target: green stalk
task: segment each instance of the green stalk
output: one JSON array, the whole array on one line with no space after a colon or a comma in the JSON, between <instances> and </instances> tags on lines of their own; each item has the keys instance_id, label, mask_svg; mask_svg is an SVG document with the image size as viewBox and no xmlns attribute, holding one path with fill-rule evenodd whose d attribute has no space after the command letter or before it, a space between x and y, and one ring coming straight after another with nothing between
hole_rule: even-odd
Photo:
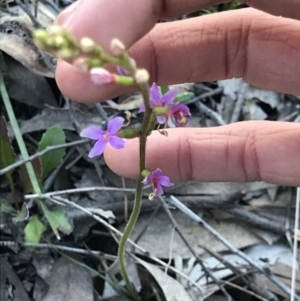
<instances>
[{"instance_id":1,"label":"green stalk","mask_svg":"<svg viewBox=\"0 0 300 301\"><path fill-rule=\"evenodd\" d=\"M21 131L18 124L17 120L12 107L11 103L4 81L3 75L1 71L0 72L0 85L1 95L8 115L11 125L23 159L28 159L29 155L24 141L22 135ZM33 167L32 163L30 161L25 164L35 195L36 194L41 194L41 191L40 186Z\"/></svg>"},{"instance_id":2,"label":"green stalk","mask_svg":"<svg viewBox=\"0 0 300 301\"><path fill-rule=\"evenodd\" d=\"M152 111L150 105L149 93L149 89L147 84L139 86L139 88L143 96L145 105L145 113L140 133L139 144L139 155L140 159L139 164L139 175L136 190L134 205L132 213L124 230L123 235L120 240L119 246L118 255L120 266L121 273L123 278L130 293L135 300L141 300L134 286L131 282L127 273L125 257L126 245L128 239L135 225L140 213L142 201L142 190L143 186L142 181L143 179L142 172L146 167L146 144L149 126L152 114Z\"/></svg>"},{"instance_id":3,"label":"green stalk","mask_svg":"<svg viewBox=\"0 0 300 301\"><path fill-rule=\"evenodd\" d=\"M11 103L4 81L3 75L0 70L0 89L2 98L12 127L15 135L16 140L20 150L23 159L28 160L29 156L24 140L15 115L12 107ZM39 182L36 175L31 161L28 161L25 165L35 194L40 194L42 193ZM47 220L48 209L45 203L41 200L37 199L37 203L39 207L43 212ZM57 229L53 228L51 221L49 223L54 233L57 233ZM59 238L60 237L56 235Z\"/></svg>"}]
</instances>

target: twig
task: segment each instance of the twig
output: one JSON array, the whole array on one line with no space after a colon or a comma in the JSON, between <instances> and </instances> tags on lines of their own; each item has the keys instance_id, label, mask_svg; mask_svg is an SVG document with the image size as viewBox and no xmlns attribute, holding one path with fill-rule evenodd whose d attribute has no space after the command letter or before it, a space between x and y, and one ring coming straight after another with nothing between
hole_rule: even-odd
<instances>
[{"instance_id":1,"label":"twig","mask_svg":"<svg viewBox=\"0 0 300 301\"><path fill-rule=\"evenodd\" d=\"M92 253L92 254L100 256L105 259L113 261L116 259L116 256L103 253L102 251L93 251L70 247L46 243L31 243L25 242L19 243L12 241L0 241L0 246L5 247L11 247L20 245L25 247L44 248L53 249L57 249L63 251L71 252L73 253L84 254L88 255Z\"/></svg>"},{"instance_id":2,"label":"twig","mask_svg":"<svg viewBox=\"0 0 300 301\"><path fill-rule=\"evenodd\" d=\"M159 204L155 209L148 220L145 226L144 227L136 237L134 241L135 243L139 243L138 242L151 224L154 218L161 207L161 204Z\"/></svg>"},{"instance_id":3,"label":"twig","mask_svg":"<svg viewBox=\"0 0 300 301\"><path fill-rule=\"evenodd\" d=\"M186 104L191 104L199 101L206 98L219 94L223 92L223 88L221 87L214 89L204 93L198 96L193 98L185 103Z\"/></svg>"},{"instance_id":4,"label":"twig","mask_svg":"<svg viewBox=\"0 0 300 301\"><path fill-rule=\"evenodd\" d=\"M95 105L101 117L105 122L106 123L107 123L109 119L108 118L106 113L101 104L97 103Z\"/></svg>"},{"instance_id":5,"label":"twig","mask_svg":"<svg viewBox=\"0 0 300 301\"><path fill-rule=\"evenodd\" d=\"M65 194L70 194L86 192L95 191L115 191L129 193L134 193L136 189L128 188L106 187L107 186L95 186L93 187L87 187L77 188L65 190L51 192L38 194L32 194L24 195L24 199L28 200L29 199L46 199L50 197L57 196Z\"/></svg>"},{"instance_id":6,"label":"twig","mask_svg":"<svg viewBox=\"0 0 300 301\"><path fill-rule=\"evenodd\" d=\"M247 85L244 81L241 86L240 92L237 100L235 106L234 110L231 117L230 123L233 123L238 121L242 108L243 105L245 100L245 94L247 86Z\"/></svg>"},{"instance_id":7,"label":"twig","mask_svg":"<svg viewBox=\"0 0 300 301\"><path fill-rule=\"evenodd\" d=\"M225 209L221 209L239 219L239 220L263 230L272 231L270 232L280 234L282 235L286 235L287 230L280 224L277 223L271 220L253 212L245 210L244 209L240 207L235 207L237 208L231 208L227 210Z\"/></svg>"},{"instance_id":8,"label":"twig","mask_svg":"<svg viewBox=\"0 0 300 301\"><path fill-rule=\"evenodd\" d=\"M289 300L293 301L297 299L295 298L298 296L295 295L296 291L296 271L298 270L297 265L298 242L298 234L299 228L300 208L300 187L297 188L296 206L295 219L294 236L293 255L292 275L291 282L291 299Z\"/></svg>"},{"instance_id":9,"label":"twig","mask_svg":"<svg viewBox=\"0 0 300 301\"><path fill-rule=\"evenodd\" d=\"M49 201L55 202L57 201L61 203L64 203L80 210L84 212L99 222L110 230L114 233L121 237L123 236L123 233L118 230L110 224L100 217L89 211L83 207L77 204L66 199L64 199L60 197L53 197L53 200L52 198L48 198ZM135 243L129 238L127 241L138 250L143 254L148 257L155 262L164 267L166 267L167 264L163 261L157 258L152 256L144 249ZM171 266L170 265L169 270L179 275L190 282L192 284L199 289L200 293L202 290L200 286L192 280L186 275L180 271Z\"/></svg>"},{"instance_id":10,"label":"twig","mask_svg":"<svg viewBox=\"0 0 300 301\"><path fill-rule=\"evenodd\" d=\"M212 119L218 124L216 125L224 125L226 124L221 115L213 110L211 109L200 101L197 101L195 104L197 108Z\"/></svg>"},{"instance_id":11,"label":"twig","mask_svg":"<svg viewBox=\"0 0 300 301\"><path fill-rule=\"evenodd\" d=\"M170 241L169 252L169 257L166 268L165 269L165 277L167 273L170 265L171 265L172 260L173 246L174 240L174 236L176 229L173 227L172 229Z\"/></svg>"},{"instance_id":12,"label":"twig","mask_svg":"<svg viewBox=\"0 0 300 301\"><path fill-rule=\"evenodd\" d=\"M28 16L30 19L32 23L35 28L42 28L42 27L41 23L37 20L37 17L36 19L24 4L23 4L21 0L15 0L15 1L18 5L19 6L21 7Z\"/></svg>"},{"instance_id":13,"label":"twig","mask_svg":"<svg viewBox=\"0 0 300 301\"><path fill-rule=\"evenodd\" d=\"M200 258L199 258L194 250L190 244L187 240L180 228L177 222L173 216L170 210L163 197L160 196L158 197L165 211L173 226L173 227L182 240L186 245L189 250L196 260L196 261L202 268L205 274L206 275L207 275L218 285L220 289L224 294L226 296L227 300L232 300L231 296L228 293L221 284L220 280L216 278L210 270L210 269L206 267Z\"/></svg>"},{"instance_id":14,"label":"twig","mask_svg":"<svg viewBox=\"0 0 300 301\"><path fill-rule=\"evenodd\" d=\"M80 145L89 143L89 140L85 139L83 140L81 140L63 144L59 145L52 146L48 146L43 150L34 154L34 155L28 157L16 162L15 163L8 166L7 167L0 170L0 176L28 162L33 160L38 157L39 157L51 151L63 148L65 148Z\"/></svg>"},{"instance_id":15,"label":"twig","mask_svg":"<svg viewBox=\"0 0 300 301\"><path fill-rule=\"evenodd\" d=\"M226 239L222 236L212 227L207 223L199 216L196 214L177 199L173 196L171 196L170 203L190 217L192 219L201 225L215 237L219 241L224 245L232 252L238 255L262 273L272 282L284 292L291 296L291 289L279 280L275 275L265 268L258 264L250 257L235 247ZM295 300L300 301L300 297L295 296Z\"/></svg>"}]
</instances>

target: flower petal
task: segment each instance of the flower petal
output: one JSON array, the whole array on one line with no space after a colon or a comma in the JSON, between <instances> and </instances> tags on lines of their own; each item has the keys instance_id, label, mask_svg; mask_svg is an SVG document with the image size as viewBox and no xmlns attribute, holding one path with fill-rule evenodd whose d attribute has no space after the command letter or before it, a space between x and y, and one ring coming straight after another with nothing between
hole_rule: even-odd
<instances>
[{"instance_id":1,"label":"flower petal","mask_svg":"<svg viewBox=\"0 0 300 301\"><path fill-rule=\"evenodd\" d=\"M160 195L164 194L164 192L162 187L159 182L158 184L157 182L156 188L156 192L155 190L156 194L156 195Z\"/></svg>"},{"instance_id":2,"label":"flower petal","mask_svg":"<svg viewBox=\"0 0 300 301\"><path fill-rule=\"evenodd\" d=\"M157 83L153 83L150 89L150 94L151 102L155 103L159 101L160 101L161 97L161 95L160 88L155 84Z\"/></svg>"},{"instance_id":3,"label":"flower petal","mask_svg":"<svg viewBox=\"0 0 300 301\"><path fill-rule=\"evenodd\" d=\"M152 174L149 174L149 175L145 177L145 179L141 182L145 185L149 184L152 180L153 176L152 178Z\"/></svg>"},{"instance_id":4,"label":"flower petal","mask_svg":"<svg viewBox=\"0 0 300 301\"><path fill-rule=\"evenodd\" d=\"M171 113L182 112L184 116L189 116L190 114L190 112L189 107L183 104L180 104L178 103L171 106Z\"/></svg>"},{"instance_id":5,"label":"flower petal","mask_svg":"<svg viewBox=\"0 0 300 301\"><path fill-rule=\"evenodd\" d=\"M160 178L158 177L163 176L162 170L158 168L156 170L151 173L153 179L154 178Z\"/></svg>"},{"instance_id":6,"label":"flower petal","mask_svg":"<svg viewBox=\"0 0 300 301\"><path fill-rule=\"evenodd\" d=\"M139 112L145 112L145 106L146 105L142 104L139 109Z\"/></svg>"},{"instance_id":7,"label":"flower petal","mask_svg":"<svg viewBox=\"0 0 300 301\"><path fill-rule=\"evenodd\" d=\"M105 148L106 148L107 144L107 142L102 140L103 141L97 141L91 150L88 156L91 158L98 156L99 156L103 153Z\"/></svg>"},{"instance_id":8,"label":"flower petal","mask_svg":"<svg viewBox=\"0 0 300 301\"><path fill-rule=\"evenodd\" d=\"M122 139L122 138L114 136L112 136L109 138L109 142L111 146L117 149L121 149L125 147L125 140Z\"/></svg>"},{"instance_id":9,"label":"flower petal","mask_svg":"<svg viewBox=\"0 0 300 301\"><path fill-rule=\"evenodd\" d=\"M159 179L159 183L164 186L169 187L174 185L174 184L170 182L170 178L167 176L160 176Z\"/></svg>"},{"instance_id":10,"label":"flower petal","mask_svg":"<svg viewBox=\"0 0 300 301\"><path fill-rule=\"evenodd\" d=\"M80 136L86 138L88 138L94 140L99 140L105 132L100 128L96 126L92 126L88 127L82 131L81 130Z\"/></svg>"},{"instance_id":11,"label":"flower petal","mask_svg":"<svg viewBox=\"0 0 300 301\"><path fill-rule=\"evenodd\" d=\"M177 92L175 88L168 90L161 98L161 101L164 106L171 104L174 100L176 96Z\"/></svg>"},{"instance_id":12,"label":"flower petal","mask_svg":"<svg viewBox=\"0 0 300 301\"><path fill-rule=\"evenodd\" d=\"M164 124L166 121L166 117L164 116L156 116L156 119L159 124Z\"/></svg>"},{"instance_id":13,"label":"flower petal","mask_svg":"<svg viewBox=\"0 0 300 301\"><path fill-rule=\"evenodd\" d=\"M129 74L129 72L123 68L119 66L117 66L117 71L120 75L124 76L128 76Z\"/></svg>"},{"instance_id":14,"label":"flower petal","mask_svg":"<svg viewBox=\"0 0 300 301\"><path fill-rule=\"evenodd\" d=\"M125 120L124 118L120 117L116 117L112 119L108 122L108 133L111 135L115 135L121 128Z\"/></svg>"}]
</instances>

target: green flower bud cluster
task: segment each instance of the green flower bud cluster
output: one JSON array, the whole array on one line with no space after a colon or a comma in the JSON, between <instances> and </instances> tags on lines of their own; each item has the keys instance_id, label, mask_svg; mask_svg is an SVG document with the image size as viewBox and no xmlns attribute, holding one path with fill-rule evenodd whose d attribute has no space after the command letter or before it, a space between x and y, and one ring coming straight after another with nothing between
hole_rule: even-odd
<instances>
[{"instance_id":1,"label":"green flower bud cluster","mask_svg":"<svg viewBox=\"0 0 300 301\"><path fill-rule=\"evenodd\" d=\"M36 30L34 38L36 45L42 49L55 55L56 57L67 60L71 63L80 71L86 72L90 70L92 79L95 79L96 84L101 84L116 83L122 85L130 85L147 83L149 79L149 74L146 69L137 69L134 61L126 52L125 46L119 39L113 39L110 46L112 55L105 53L100 45L88 37L82 37L78 43L73 35L63 28L55 25L50 27L47 29L40 29ZM112 65L118 68L118 70L122 70L121 74L109 74L101 69L99 68L106 64Z\"/></svg>"},{"instance_id":2,"label":"green flower bud cluster","mask_svg":"<svg viewBox=\"0 0 300 301\"><path fill-rule=\"evenodd\" d=\"M60 58L67 59L77 56L79 53L79 48L74 37L68 32L61 27L57 26L50 26L48 30L40 29L35 31L34 39L37 46L44 50L49 52Z\"/></svg>"}]
</instances>

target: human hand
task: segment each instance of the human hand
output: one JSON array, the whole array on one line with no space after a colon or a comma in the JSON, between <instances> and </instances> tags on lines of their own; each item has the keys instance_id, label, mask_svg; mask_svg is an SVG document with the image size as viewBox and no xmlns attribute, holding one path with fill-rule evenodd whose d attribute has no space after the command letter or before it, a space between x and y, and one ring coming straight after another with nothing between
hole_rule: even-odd
<instances>
[{"instance_id":1,"label":"human hand","mask_svg":"<svg viewBox=\"0 0 300 301\"><path fill-rule=\"evenodd\" d=\"M249 4L272 14L265 13L251 8L214 14L186 20L154 25L159 18L174 17L220 2L212 0L188 0L184 2L177 0L110 0L81 0L72 11L59 15L58 22L78 37L89 36L102 45L108 50L111 39L117 37L130 49L130 55L136 59L138 66L148 69L152 80L160 84L173 84L183 82L209 81L242 76L249 84L286 93L300 94L300 20L300 4L299 0L280 0L248 1ZM168 139L157 133L150 134L147 149L147 167L151 170L158 166L174 181L192 180L211 181L254 181L259 180L286 185L300 186L300 125L292 123L260 121L250 121L212 128L200 128L170 129ZM85 74L79 73L66 63L61 61L58 65L56 77L61 90L72 99L79 101L97 101L107 99L121 92L119 87L112 86L102 87L95 86ZM136 177L138 169L138 140L128 140L126 148L119 150L108 148L105 153L106 162L112 170L125 177ZM273 16L279 14L284 17Z\"/></svg>"}]
</instances>

